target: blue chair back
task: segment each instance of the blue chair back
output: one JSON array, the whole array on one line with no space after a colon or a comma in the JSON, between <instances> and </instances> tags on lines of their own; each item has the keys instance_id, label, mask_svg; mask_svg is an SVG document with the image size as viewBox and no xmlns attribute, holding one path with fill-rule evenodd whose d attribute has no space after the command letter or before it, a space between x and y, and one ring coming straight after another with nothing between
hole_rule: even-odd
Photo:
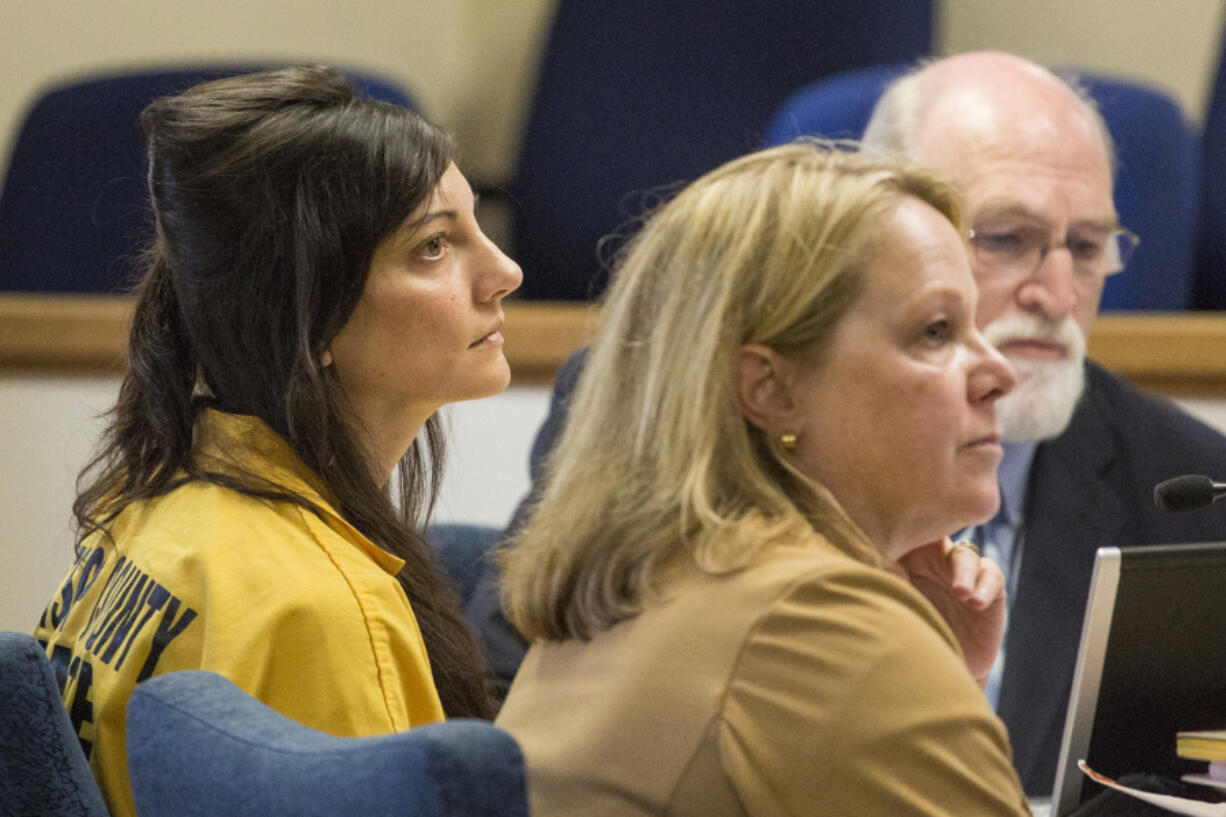
<instances>
[{"instance_id":1,"label":"blue chair back","mask_svg":"<svg viewBox=\"0 0 1226 817\"><path fill-rule=\"evenodd\" d=\"M1193 304L1196 309L1226 310L1226 29L1223 30L1216 76L1209 99L1204 123L1202 145L1201 207L1197 245Z\"/></svg>"},{"instance_id":2,"label":"blue chair back","mask_svg":"<svg viewBox=\"0 0 1226 817\"><path fill-rule=\"evenodd\" d=\"M139 120L140 111L155 98L180 92L203 81L259 70L259 66L188 68L118 74L68 83L48 90L34 104L26 116L17 137L0 194L0 291L106 293L129 291L139 276L139 255L152 239L152 217L149 211L145 175L144 139ZM356 86L368 96L413 108L408 93L382 78L352 75Z\"/></svg>"},{"instance_id":3,"label":"blue chair back","mask_svg":"<svg viewBox=\"0 0 1226 817\"><path fill-rule=\"evenodd\" d=\"M1103 310L1185 310L1192 302L1192 253L1197 217L1200 160L1198 136L1170 95L1139 83L1103 74L1075 72L1092 98L1096 101L1115 143L1118 164L1114 198L1121 222L1140 236L1142 240L1127 269L1107 281L1101 305ZM888 64L820 80L794 93L772 117L766 129L768 145L783 143L805 133L833 138L859 138L882 91L906 66Z\"/></svg>"},{"instance_id":4,"label":"blue chair back","mask_svg":"<svg viewBox=\"0 0 1226 817\"><path fill-rule=\"evenodd\" d=\"M42 647L30 634L0 631L0 814L35 817L107 817L108 812L62 700L53 670Z\"/></svg>"},{"instance_id":5,"label":"blue chair back","mask_svg":"<svg viewBox=\"0 0 1226 817\"><path fill-rule=\"evenodd\" d=\"M483 525L460 523L434 523L425 528L424 535L459 596L462 608L467 606L477 586L487 569L496 570L493 553L496 546L505 536L501 529Z\"/></svg>"},{"instance_id":6,"label":"blue chair back","mask_svg":"<svg viewBox=\"0 0 1226 817\"><path fill-rule=\"evenodd\" d=\"M635 197L667 184L691 180L725 161L754 149L760 143L762 123L791 90L818 77L858 66L915 59L930 52L933 26L932 0L868 0L814 3L809 0L636 0L561 0L547 41L511 189L513 213L513 253L527 272L520 294L527 299L585 300L604 286L597 246L601 238L642 213Z\"/></svg>"},{"instance_id":7,"label":"blue chair back","mask_svg":"<svg viewBox=\"0 0 1226 817\"><path fill-rule=\"evenodd\" d=\"M1078 71L1077 76L1097 103L1115 143L1117 165L1114 198L1120 221L1142 239L1127 268L1107 281L1101 304L1102 310L1157 310L1178 311L1191 309L1193 299L1194 259L1200 192L1200 135L1187 121L1178 103L1163 90L1121 77Z\"/></svg>"},{"instance_id":8,"label":"blue chair back","mask_svg":"<svg viewBox=\"0 0 1226 817\"><path fill-rule=\"evenodd\" d=\"M313 730L278 714L219 675L203 671L183 671L154 677L139 685L129 700L127 715L127 754L134 803L141 817L329 817L352 814L367 817L477 817L528 817L524 761L512 736L487 722L459 719L376 737L338 738Z\"/></svg>"},{"instance_id":9,"label":"blue chair back","mask_svg":"<svg viewBox=\"0 0 1226 817\"><path fill-rule=\"evenodd\" d=\"M858 139L862 136L878 99L890 83L908 69L908 64L896 63L845 72L814 82L791 94L773 114L767 124L764 145L772 146L786 143L804 135L824 137L830 139Z\"/></svg>"}]
</instances>

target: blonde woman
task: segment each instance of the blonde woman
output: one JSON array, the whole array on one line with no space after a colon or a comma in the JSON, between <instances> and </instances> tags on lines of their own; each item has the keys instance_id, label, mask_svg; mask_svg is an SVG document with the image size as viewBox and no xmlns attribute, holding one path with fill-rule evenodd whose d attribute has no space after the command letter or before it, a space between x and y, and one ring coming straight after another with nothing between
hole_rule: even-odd
<instances>
[{"instance_id":1,"label":"blonde woman","mask_svg":"<svg viewBox=\"0 0 1226 817\"><path fill-rule=\"evenodd\" d=\"M1015 382L1011 368L974 328L976 294L952 187L928 171L879 162L819 145L793 144L738 159L696 181L650 219L620 264L537 509L504 558L504 601L511 620L533 644L497 721L519 739L527 758L534 815L1015 815L1027 812L1004 732L982 693L1003 628L1004 592L998 568L945 538L949 532L992 515L998 501L995 471L1001 452L993 404Z\"/></svg>"}]
</instances>

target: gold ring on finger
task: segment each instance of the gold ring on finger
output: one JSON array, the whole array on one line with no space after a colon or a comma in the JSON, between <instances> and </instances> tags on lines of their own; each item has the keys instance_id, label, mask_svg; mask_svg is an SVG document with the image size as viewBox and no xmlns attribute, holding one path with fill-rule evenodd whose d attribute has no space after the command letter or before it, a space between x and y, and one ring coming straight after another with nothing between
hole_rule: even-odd
<instances>
[{"instance_id":1,"label":"gold ring on finger","mask_svg":"<svg viewBox=\"0 0 1226 817\"><path fill-rule=\"evenodd\" d=\"M977 556L981 555L980 548L972 542L968 541L956 541L946 554L946 559L952 559L952 555L956 549L961 548L967 549L973 552Z\"/></svg>"}]
</instances>

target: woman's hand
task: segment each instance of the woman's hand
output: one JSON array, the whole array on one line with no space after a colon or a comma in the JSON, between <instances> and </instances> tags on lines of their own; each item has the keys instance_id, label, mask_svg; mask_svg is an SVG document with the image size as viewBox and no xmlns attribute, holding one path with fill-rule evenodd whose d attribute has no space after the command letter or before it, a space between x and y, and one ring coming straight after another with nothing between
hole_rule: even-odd
<instances>
[{"instance_id":1,"label":"woman's hand","mask_svg":"<svg viewBox=\"0 0 1226 817\"><path fill-rule=\"evenodd\" d=\"M935 607L951 628L961 647L968 667L981 688L985 688L1004 634L1006 606L1004 577L998 566L969 547L955 545L948 537L911 551L896 562L896 567Z\"/></svg>"}]
</instances>

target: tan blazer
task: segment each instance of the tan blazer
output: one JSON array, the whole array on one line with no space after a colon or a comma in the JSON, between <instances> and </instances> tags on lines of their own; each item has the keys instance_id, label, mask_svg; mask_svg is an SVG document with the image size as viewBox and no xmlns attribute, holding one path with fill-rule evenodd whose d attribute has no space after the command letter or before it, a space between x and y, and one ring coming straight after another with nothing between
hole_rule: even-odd
<instances>
[{"instance_id":1,"label":"tan blazer","mask_svg":"<svg viewBox=\"0 0 1226 817\"><path fill-rule=\"evenodd\" d=\"M669 575L659 596L638 615L585 642L535 643L530 650L497 721L520 741L528 763L530 800L534 817L628 815L833 815L899 817L906 815L1021 815L1029 812L1010 759L1006 733L964 665L951 632L932 607L903 580L879 566L859 561L821 539L804 546L772 547L744 570L716 577L686 565Z\"/></svg>"}]
</instances>

